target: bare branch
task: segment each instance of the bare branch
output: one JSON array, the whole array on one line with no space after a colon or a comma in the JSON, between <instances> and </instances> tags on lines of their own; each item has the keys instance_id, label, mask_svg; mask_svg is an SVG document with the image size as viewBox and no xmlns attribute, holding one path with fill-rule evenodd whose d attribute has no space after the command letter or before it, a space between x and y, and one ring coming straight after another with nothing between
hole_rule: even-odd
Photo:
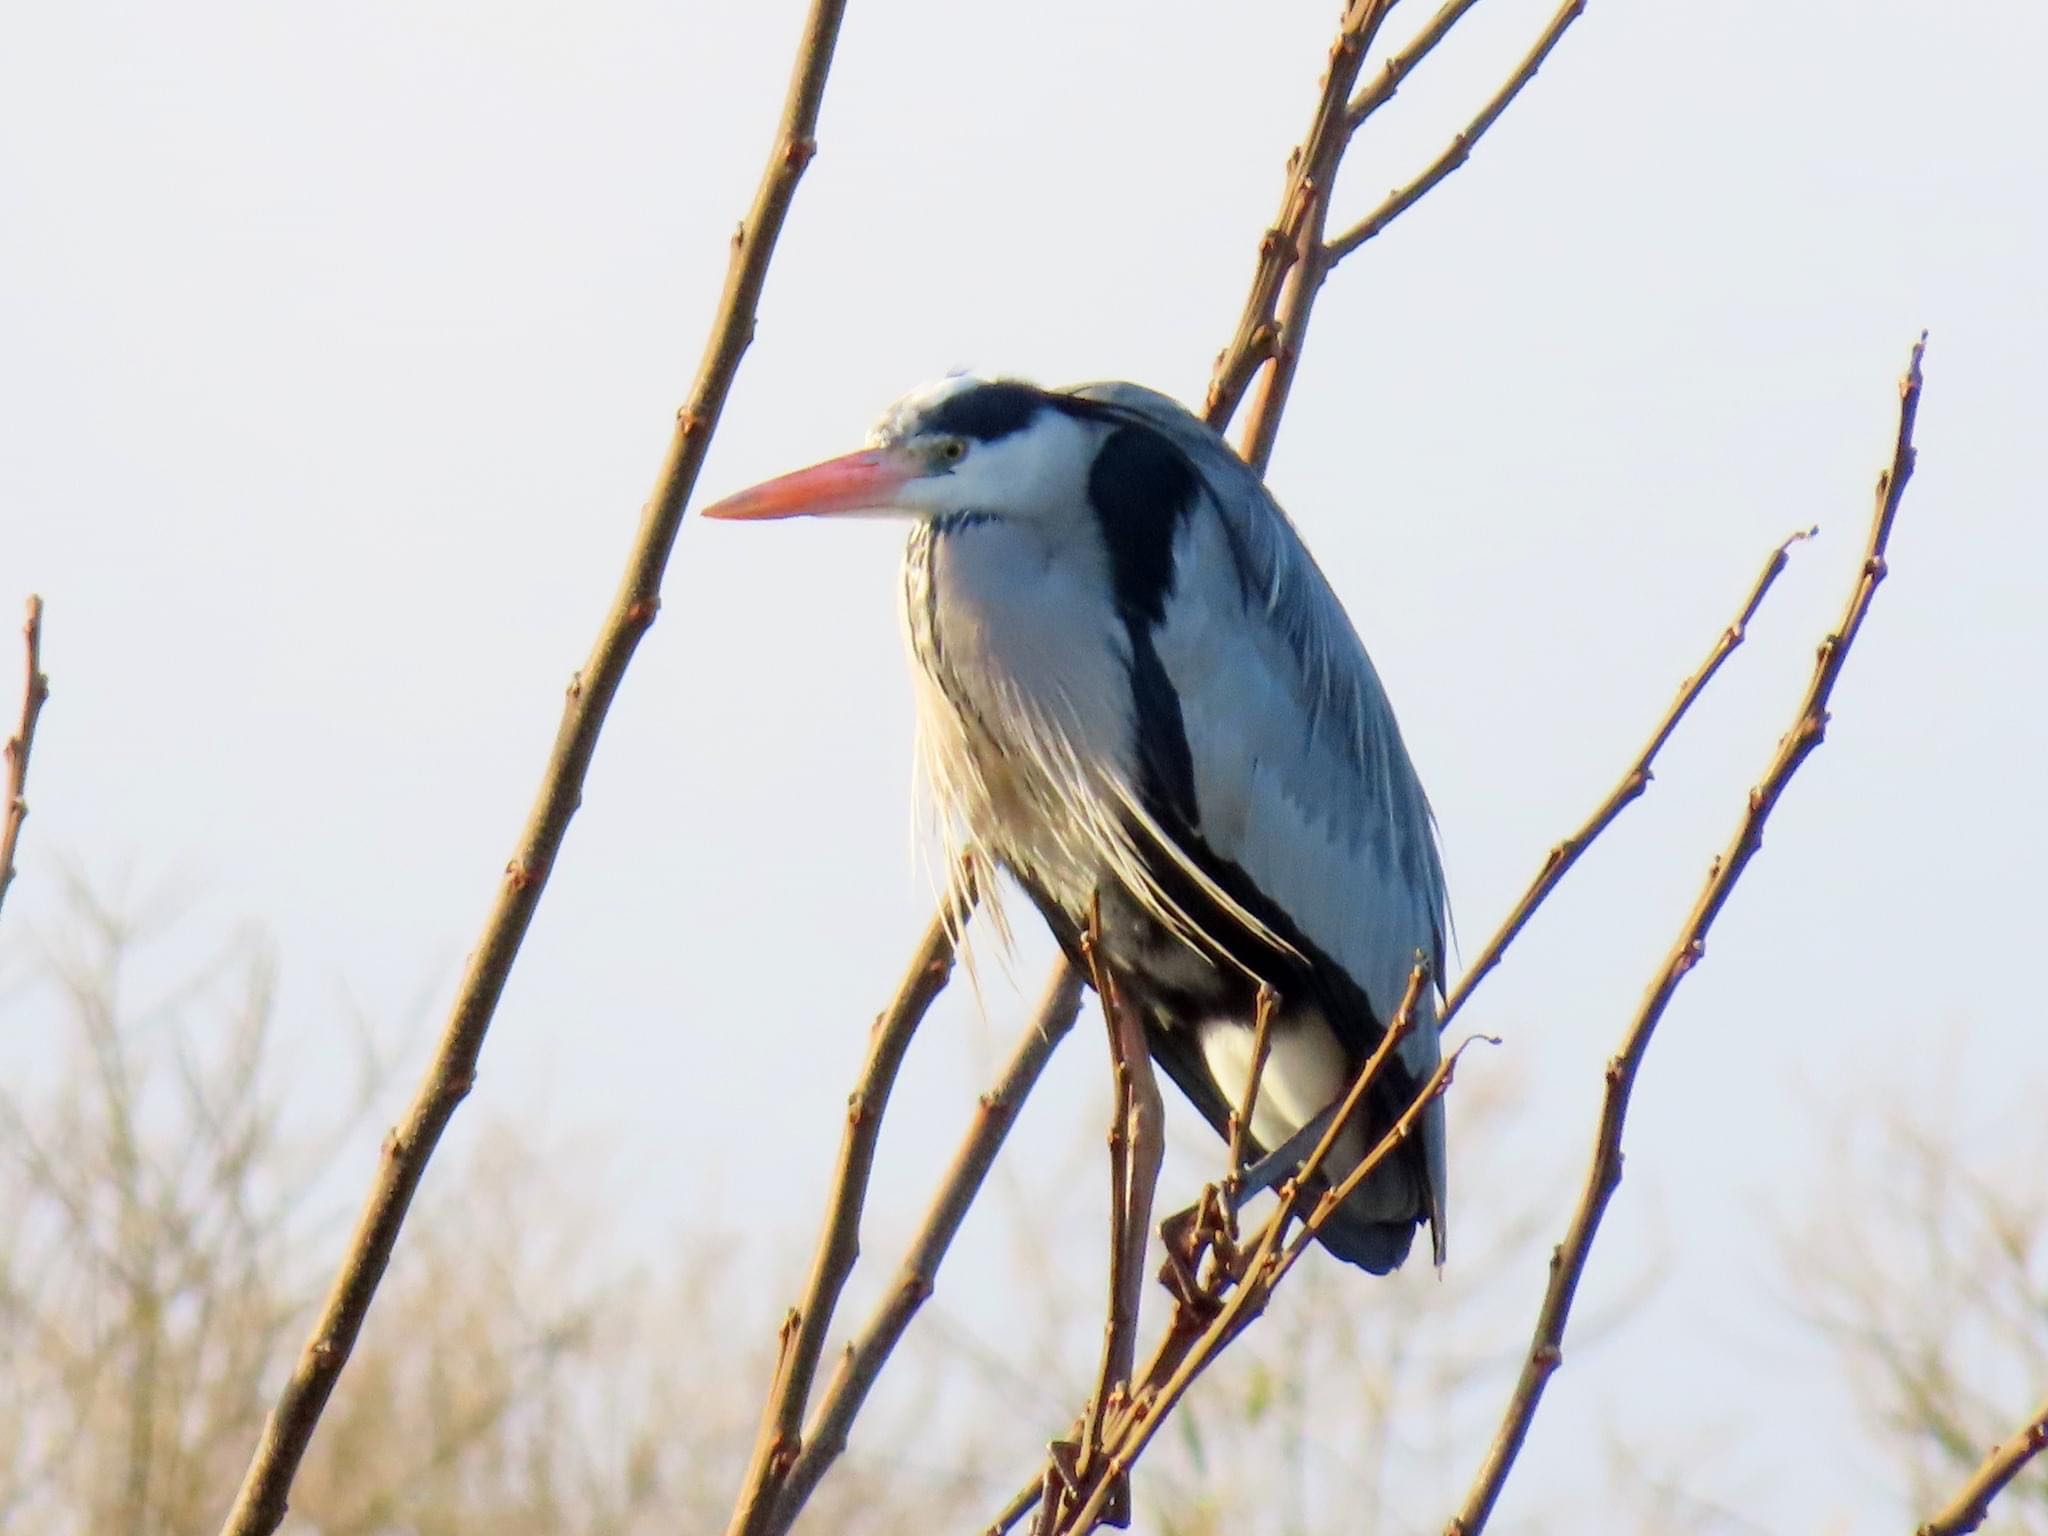
<instances>
[{"instance_id":1,"label":"bare branch","mask_svg":"<svg viewBox=\"0 0 2048 1536\"><path fill-rule=\"evenodd\" d=\"M1474 118L1452 140L1449 146L1414 180L1393 192L1370 214L1329 244L1325 253L1328 265L1334 266L1378 234L1469 159L1471 151L1518 94L1533 79L1564 33L1585 9L1586 0L1566 0L1516 70Z\"/></svg>"},{"instance_id":2,"label":"bare branch","mask_svg":"<svg viewBox=\"0 0 2048 1536\"><path fill-rule=\"evenodd\" d=\"M368 1200L304 1353L273 1410L223 1531L223 1536L269 1536L282 1521L292 1480L363 1323L428 1160L454 1111L469 1090L486 1033L573 816L606 714L638 644L659 610L661 582L681 519L738 366L754 332L756 311L772 253L801 175L815 151L815 126L846 0L814 0L799 45L795 70L765 170L747 218L734 237L725 289L688 403L678 412L665 459L633 544L623 579L588 662L569 684L564 717L527 822L460 986L433 1059L401 1126L388 1137Z\"/></svg>"},{"instance_id":3,"label":"bare branch","mask_svg":"<svg viewBox=\"0 0 2048 1536\"><path fill-rule=\"evenodd\" d=\"M1278 993L1268 984L1261 982L1257 994L1252 1050L1240 1109L1232 1109L1228 1121L1228 1151L1223 1191L1233 1211L1245 1166L1245 1138L1256 1111L1261 1083L1270 1048L1270 1030L1280 1002Z\"/></svg>"},{"instance_id":4,"label":"bare branch","mask_svg":"<svg viewBox=\"0 0 2048 1536\"><path fill-rule=\"evenodd\" d=\"M1261 238L1253 279L1236 332L1216 361L1204 409L1205 420L1219 431L1226 429L1260 366L1299 346L1300 330L1288 330L1277 318L1284 283L1302 255L1320 250L1322 210L1348 137L1346 102L1392 0L1352 0L1341 22L1307 135L1292 153L1279 216ZM1272 408L1255 419L1245 441L1265 438L1269 449L1284 391ZM1263 466L1264 456L1245 453L1255 468Z\"/></svg>"},{"instance_id":5,"label":"bare branch","mask_svg":"<svg viewBox=\"0 0 2048 1536\"><path fill-rule=\"evenodd\" d=\"M1347 131L1354 134L1370 116L1392 100L1407 77L1448 34L1479 0L1448 0L1404 49L1389 55L1371 84L1349 103L1346 115Z\"/></svg>"},{"instance_id":6,"label":"bare branch","mask_svg":"<svg viewBox=\"0 0 2048 1536\"><path fill-rule=\"evenodd\" d=\"M1767 820L1802 763L1825 737L1829 699L1885 571L1888 539L1916 457L1912 437L1922 383L1925 334L1914 345L1901 389L1893 458L1877 482L1875 515L1865 555L1839 626L1820 646L1814 672L1791 727L1782 738L1727 847L1714 862L1692 910L1647 991L1617 1053L1608 1063L1601 1118L1585 1187L1564 1240L1553 1256L1550 1278L1524 1365L1495 1439L1462 1508L1446 1526L1446 1536L1479 1536L1522 1447L1549 1379L1562 1361L1562 1340L1575 1295L1606 1208L1622 1177L1621 1141L1635 1078L1658 1024L1681 982L1704 956L1707 935L1759 847Z\"/></svg>"},{"instance_id":7,"label":"bare branch","mask_svg":"<svg viewBox=\"0 0 2048 1536\"><path fill-rule=\"evenodd\" d=\"M41 628L43 605L40 596L30 595L26 602L26 618L23 626L26 676L18 728L5 744L6 792L4 820L0 820L0 904L4 899L15 875L15 857L21 826L29 811L25 797L26 777L40 712L49 695L48 677L41 671Z\"/></svg>"},{"instance_id":8,"label":"bare branch","mask_svg":"<svg viewBox=\"0 0 2048 1536\"><path fill-rule=\"evenodd\" d=\"M1040 1503L1043 1492L1043 1477L1035 1477L1006 1504L987 1528L984 1536L1004 1536Z\"/></svg>"},{"instance_id":9,"label":"bare branch","mask_svg":"<svg viewBox=\"0 0 2048 1536\"><path fill-rule=\"evenodd\" d=\"M1700 668L1682 683L1674 700L1650 736L1644 748L1600 806L1578 829L1551 848L1536 876L1450 994L1438 1026L1446 1029L1473 991L1500 962L1506 950L1577 861L1627 806L1642 795L1652 780L1654 760L1729 656L1745 641L1747 629L1788 560L1791 548L1819 531L1813 528L1794 533L1774 548L1733 622L1721 632Z\"/></svg>"},{"instance_id":10,"label":"bare branch","mask_svg":"<svg viewBox=\"0 0 2048 1536\"><path fill-rule=\"evenodd\" d=\"M1040 1516L1034 1529L1048 1536L1067 1536L1123 1521L1128 1472L1150 1437L1202 1369L1263 1310L1269 1293L1299 1254L1281 1247L1303 1188L1313 1180L1342 1127L1401 1040L1413 1030L1414 1013L1429 971L1418 963L1399 1008L1375 1050L1358 1071L1339 1110L1298 1173L1283 1184L1279 1200L1248 1246L1240 1250L1229 1225L1216 1225L1217 1188L1211 1185L1194 1208L1169 1219L1164 1228L1169 1257L1163 1279L1175 1301L1175 1310L1136 1387L1098 1426L1093 1402L1076 1433L1080 1443L1054 1442L1051 1464L1009 1504L989 1530L999 1534L1037 1504ZM1359 1179L1369 1175L1406 1136L1408 1128L1451 1079L1447 1063L1360 1166ZM1204 1251L1214 1258L1203 1275ZM1083 1447L1095 1454L1085 1459L1076 1452ZM1317 1226L1329 1212L1318 1209Z\"/></svg>"},{"instance_id":11,"label":"bare branch","mask_svg":"<svg viewBox=\"0 0 2048 1536\"><path fill-rule=\"evenodd\" d=\"M1205 1297L1183 1300L1126 1406L1106 1427L1105 1456L1067 1496L1072 1514L1050 1527L1053 1536L1082 1536L1104 1523L1113 1495L1196 1378L1263 1312L1273 1290L1303 1251L1314 1227L1284 1247L1285 1231L1300 1185L1293 1182L1283 1196L1282 1204L1264 1224L1234 1286L1226 1276ZM1371 1176L1413 1132L1427 1108L1448 1089L1468 1041L1446 1055L1397 1120L1345 1180L1349 1189ZM1379 1051L1360 1072L1358 1081L1368 1082L1386 1055ZM1419 988L1412 988L1405 1007L1410 1023ZM1313 1219L1316 1224L1335 1206L1320 1205Z\"/></svg>"},{"instance_id":12,"label":"bare branch","mask_svg":"<svg viewBox=\"0 0 2048 1536\"><path fill-rule=\"evenodd\" d=\"M908 1046L931 1003L944 988L954 963L954 934L966 919L971 892L963 888L955 906L932 920L891 1007L875 1020L867 1059L848 1102L840 1156L818 1246L802 1301L785 1318L777 1367L731 1526L732 1536L756 1536L767 1530L783 1483L800 1449L802 1420L838 1298L859 1254L859 1227L887 1100Z\"/></svg>"},{"instance_id":13,"label":"bare branch","mask_svg":"<svg viewBox=\"0 0 2048 1536\"><path fill-rule=\"evenodd\" d=\"M1016 1113L1078 1013L1081 980L1070 967L1060 966L994 1088L980 1098L974 1120L904 1258L895 1282L860 1331L850 1340L804 1433L802 1445L787 1474L768 1531L780 1536L793 1525L815 1488L846 1447L851 1426L879 1374L923 1303L934 1293L939 1268L1015 1120Z\"/></svg>"},{"instance_id":14,"label":"bare branch","mask_svg":"<svg viewBox=\"0 0 2048 1536\"><path fill-rule=\"evenodd\" d=\"M1945 1506L1918 1528L1917 1536L1964 1536L1979 1529L1988 1515L1990 1505L2033 1457L2048 1447L2048 1400L2044 1400L2035 1410L2030 1419L2005 1441L1993 1447L1982 1463Z\"/></svg>"}]
</instances>

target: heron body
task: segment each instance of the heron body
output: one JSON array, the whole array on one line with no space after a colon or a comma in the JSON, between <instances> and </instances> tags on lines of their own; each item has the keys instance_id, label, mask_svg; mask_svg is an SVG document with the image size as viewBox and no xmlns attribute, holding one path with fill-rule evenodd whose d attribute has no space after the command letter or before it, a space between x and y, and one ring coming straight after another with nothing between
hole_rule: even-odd
<instances>
[{"instance_id":1,"label":"heron body","mask_svg":"<svg viewBox=\"0 0 2048 1536\"><path fill-rule=\"evenodd\" d=\"M750 518L833 512L914 518L902 572L902 615L915 678L923 766L940 805L972 856L1008 870L1077 964L1091 921L1123 1004L1138 1011L1154 1058L1220 1134L1246 1095L1261 983L1279 996L1248 1134L1261 1151L1280 1146L1342 1095L1400 1001L1418 953L1442 976L1445 889L1429 809L1380 683L1339 602L1265 485L1210 428L1165 396L1125 383L1049 391L1016 381L957 376L909 394L887 412L865 450L728 498L705 515ZM1332 1253L1378 1273L1399 1265L1426 1219L1442 1261L1446 1161L1442 1105L1433 1103L1414 1136L1355 1190L1320 1235ZM1439 1061L1434 994L1425 994L1421 1017L1336 1145L1325 1172L1334 1179L1358 1164Z\"/></svg>"}]
</instances>

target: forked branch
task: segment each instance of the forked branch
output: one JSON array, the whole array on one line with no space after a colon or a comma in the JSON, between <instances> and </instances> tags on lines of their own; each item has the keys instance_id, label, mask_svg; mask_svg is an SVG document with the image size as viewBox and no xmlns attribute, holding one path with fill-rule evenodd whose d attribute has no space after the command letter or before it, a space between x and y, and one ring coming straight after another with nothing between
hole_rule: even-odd
<instances>
[{"instance_id":1,"label":"forked branch","mask_svg":"<svg viewBox=\"0 0 2048 1536\"><path fill-rule=\"evenodd\" d=\"M1328 244L1327 257L1330 265L1342 260L1378 234L1469 159L1472 150L1534 76L1567 30L1585 8L1586 0L1566 0L1510 77L1429 166L1408 184L1394 190L1368 215ZM1381 103L1375 101L1366 105L1361 119Z\"/></svg>"},{"instance_id":2,"label":"forked branch","mask_svg":"<svg viewBox=\"0 0 2048 1536\"><path fill-rule=\"evenodd\" d=\"M1372 84L1347 101L1377 31L1392 4L1355 4L1348 10L1335 45L1309 135L1295 153L1280 221L1265 234L1249 302L1231 345L1218 360L1208 399L1208 419L1221 431L1263 364L1265 371L1251 416L1240 437L1242 457L1261 473L1268 465L1318 293L1329 274L1349 255L1409 209L1467 159L1471 149L1526 86L1584 7L1586 0L1567 0L1521 63L1439 157L1413 182L1389 195L1368 217L1334 240L1325 238L1333 186L1351 138L1473 7L1475 0L1448 0L1407 44L1388 57Z\"/></svg>"},{"instance_id":3,"label":"forked branch","mask_svg":"<svg viewBox=\"0 0 2048 1536\"><path fill-rule=\"evenodd\" d=\"M768 161L746 220L734 237L726 284L695 382L677 418L665 458L636 535L621 583L589 659L569 685L563 720L523 831L458 990L435 1053L402 1123L386 1140L372 1188L310 1338L268 1421L223 1530L224 1536L269 1536L283 1520L293 1479L364 1321L423 1173L441 1134L472 1084L483 1041L574 814L607 712L641 638L656 617L664 574L682 517L741 358L750 343L769 261L799 181L814 152L818 114L846 0L815 0L806 20L788 93Z\"/></svg>"},{"instance_id":4,"label":"forked branch","mask_svg":"<svg viewBox=\"0 0 2048 1536\"><path fill-rule=\"evenodd\" d=\"M1354 1078L1341 1108L1297 1175L1283 1185L1275 1207L1244 1250L1235 1249L1222 1228L1188 1228L1215 1204L1213 1186L1194 1210L1168 1223L1170 1252L1167 1279L1176 1301L1172 1318L1124 1406L1104 1423L1100 1457L1073 1477L1046 1477L1045 1487L1059 1503L1052 1519L1041 1523L1048 1536L1084 1536L1108 1520L1132 1468L1196 1379L1264 1310L1272 1294L1334 1209L1413 1135L1427 1109L1448 1089L1466 1042L1443 1059L1365 1158L1328 1188L1289 1241L1298 1204L1334 1147L1338 1130L1361 1103L1401 1040L1411 1033L1427 970L1418 964L1405 995L1379 1045Z\"/></svg>"},{"instance_id":5,"label":"forked branch","mask_svg":"<svg viewBox=\"0 0 2048 1536\"><path fill-rule=\"evenodd\" d=\"M777 1536L788 1531L822 1478L846 1448L850 1429L877 1377L923 1303L933 1294L941 1265L1025 1100L1078 1013L1081 979L1070 967L1060 967L995 1086L979 1099L972 1122L902 1262L895 1281L846 1348L806 1428L799 1451L786 1476L769 1531Z\"/></svg>"},{"instance_id":6,"label":"forked branch","mask_svg":"<svg viewBox=\"0 0 2048 1536\"><path fill-rule=\"evenodd\" d=\"M1893 454L1877 484L1875 513L1863 561L1838 626L1820 645L1813 674L1796 715L1747 803L1730 842L1713 863L1700 894L1665 959L1651 981L1616 1055L1608 1062L1602 1110L1585 1187L1566 1234L1555 1254L1532 1340L1501 1425L1461 1510L1446 1525L1446 1536L1478 1536L1490 1516L1524 1442L1549 1379L1561 1363L1564 1334L1578 1286L1608 1204L1622 1177L1621 1144L1635 1078L1659 1023L1678 987L1704 956L1708 933L1760 846L1767 821L1801 765L1825 737L1830 697L1886 568L1888 542L1902 496L1914 466L1913 430L1922 386L1923 336L1914 346L1902 382Z\"/></svg>"}]
</instances>

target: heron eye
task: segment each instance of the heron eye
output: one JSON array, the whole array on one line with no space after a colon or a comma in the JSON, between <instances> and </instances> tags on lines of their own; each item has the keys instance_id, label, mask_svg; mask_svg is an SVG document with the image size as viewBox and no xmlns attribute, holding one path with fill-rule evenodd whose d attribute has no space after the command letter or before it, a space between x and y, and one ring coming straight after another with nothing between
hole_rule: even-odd
<instances>
[{"instance_id":1,"label":"heron eye","mask_svg":"<svg viewBox=\"0 0 2048 1536\"><path fill-rule=\"evenodd\" d=\"M958 438L950 438L940 441L936 451L939 462L949 465L958 463L965 457L967 450L965 441Z\"/></svg>"}]
</instances>

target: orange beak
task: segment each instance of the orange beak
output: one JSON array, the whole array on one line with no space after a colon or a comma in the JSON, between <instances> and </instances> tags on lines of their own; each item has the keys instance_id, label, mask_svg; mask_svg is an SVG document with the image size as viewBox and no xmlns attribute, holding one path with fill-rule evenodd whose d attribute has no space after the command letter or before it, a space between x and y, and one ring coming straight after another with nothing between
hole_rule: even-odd
<instances>
[{"instance_id":1,"label":"orange beak","mask_svg":"<svg viewBox=\"0 0 2048 1536\"><path fill-rule=\"evenodd\" d=\"M899 449L883 448L859 451L778 477L723 499L701 511L700 517L722 520L765 520L839 513L885 512L893 508L897 491L924 473L924 467Z\"/></svg>"}]
</instances>

